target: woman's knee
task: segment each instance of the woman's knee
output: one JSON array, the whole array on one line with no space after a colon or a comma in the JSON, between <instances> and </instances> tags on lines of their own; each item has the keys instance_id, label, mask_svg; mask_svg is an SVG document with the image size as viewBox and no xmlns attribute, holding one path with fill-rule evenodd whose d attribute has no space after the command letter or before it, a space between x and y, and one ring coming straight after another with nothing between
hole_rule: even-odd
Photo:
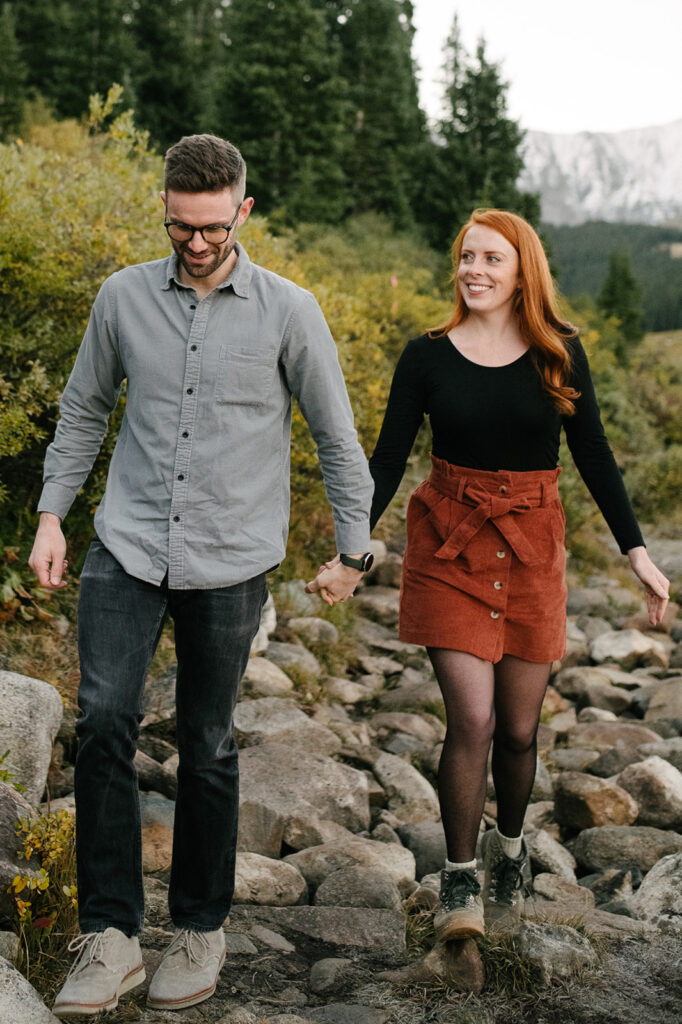
<instances>
[{"instance_id":1,"label":"woman's knee","mask_svg":"<svg viewBox=\"0 0 682 1024\"><path fill-rule=\"evenodd\" d=\"M494 731L493 741L495 745L501 746L510 753L521 755L534 752L536 748L537 726L525 727L516 725L506 726L498 723Z\"/></svg>"}]
</instances>

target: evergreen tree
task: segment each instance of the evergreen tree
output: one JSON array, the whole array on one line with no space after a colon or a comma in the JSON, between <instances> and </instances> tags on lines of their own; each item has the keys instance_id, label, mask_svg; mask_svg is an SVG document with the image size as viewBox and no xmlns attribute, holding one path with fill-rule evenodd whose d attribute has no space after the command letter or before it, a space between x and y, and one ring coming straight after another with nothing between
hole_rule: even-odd
<instances>
[{"instance_id":1,"label":"evergreen tree","mask_svg":"<svg viewBox=\"0 0 682 1024\"><path fill-rule=\"evenodd\" d=\"M606 315L616 317L619 322L619 330L624 343L615 351L619 362L626 363L628 358L628 350L643 339L642 323L643 313L641 302L641 288L632 271L629 256L626 250L612 250L610 254L608 272L598 298L598 306Z\"/></svg>"},{"instance_id":2,"label":"evergreen tree","mask_svg":"<svg viewBox=\"0 0 682 1024\"><path fill-rule=\"evenodd\" d=\"M347 210L348 198L341 160L345 146L346 85L339 72L339 54L328 33L325 18L311 0L232 0L224 19L226 54L217 103L217 125L221 133L238 145L249 165L249 193L255 196L258 211L281 210L289 221L337 221Z\"/></svg>"},{"instance_id":3,"label":"evergreen tree","mask_svg":"<svg viewBox=\"0 0 682 1024\"><path fill-rule=\"evenodd\" d=\"M520 149L524 134L517 123L507 116L507 85L502 79L498 66L486 59L484 40L480 41L473 61L466 53L461 42L458 23L456 17L446 45L444 69L446 114L437 125L437 139L432 151L427 184L429 233L434 244L441 248L451 242L460 226L477 206L492 206L512 210L535 222L539 217L539 200L537 196L518 192L516 181L523 165Z\"/></svg>"},{"instance_id":4,"label":"evergreen tree","mask_svg":"<svg viewBox=\"0 0 682 1024\"><path fill-rule=\"evenodd\" d=\"M413 212L423 188L422 177L427 140L425 116L420 108L414 63L411 54L414 32L412 3L408 0L318 0L318 5L326 11L333 37L338 41L342 52L342 71L347 83L350 103L347 122L349 143L342 163L348 178L353 213L370 210L385 213L396 225L407 226L414 222Z\"/></svg>"},{"instance_id":5,"label":"evergreen tree","mask_svg":"<svg viewBox=\"0 0 682 1024\"><path fill-rule=\"evenodd\" d=\"M0 68L0 139L4 140L19 132L22 122L24 102L26 97L25 89L26 71L16 36L14 14L9 4L5 2L0 10L0 48L3 58Z\"/></svg>"}]
</instances>

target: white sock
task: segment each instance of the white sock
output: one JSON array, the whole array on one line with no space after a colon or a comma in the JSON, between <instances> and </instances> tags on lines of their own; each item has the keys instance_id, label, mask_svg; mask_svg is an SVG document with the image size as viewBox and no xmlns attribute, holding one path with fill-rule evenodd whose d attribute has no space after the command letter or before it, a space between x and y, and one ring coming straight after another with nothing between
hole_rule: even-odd
<instances>
[{"instance_id":1,"label":"white sock","mask_svg":"<svg viewBox=\"0 0 682 1024\"><path fill-rule=\"evenodd\" d=\"M521 855L522 847L523 833L517 837L510 838L503 835L496 826L497 835L501 847L506 856L512 859L516 859Z\"/></svg>"},{"instance_id":2,"label":"white sock","mask_svg":"<svg viewBox=\"0 0 682 1024\"><path fill-rule=\"evenodd\" d=\"M463 870L471 870L476 871L477 865L476 859L468 862L451 862L446 859L445 862L445 869L449 872Z\"/></svg>"}]
</instances>

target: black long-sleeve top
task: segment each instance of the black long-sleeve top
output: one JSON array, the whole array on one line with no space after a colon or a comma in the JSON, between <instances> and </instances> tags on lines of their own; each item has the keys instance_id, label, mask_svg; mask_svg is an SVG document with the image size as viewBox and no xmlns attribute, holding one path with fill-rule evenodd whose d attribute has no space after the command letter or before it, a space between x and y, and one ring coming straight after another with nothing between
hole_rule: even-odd
<instances>
[{"instance_id":1,"label":"black long-sleeve top","mask_svg":"<svg viewBox=\"0 0 682 1024\"><path fill-rule=\"evenodd\" d=\"M623 554L644 542L617 465L604 432L585 352L578 338L567 340L573 366L569 383L580 393L573 416L562 416L545 391L529 351L508 365L489 367L474 363L461 354L447 336L435 337L423 335L408 342L396 367L382 429L369 465L376 487L371 512L372 529L397 491L418 430L426 414L430 417L434 455L452 464L482 470L532 471L556 468L558 462L561 426L578 470L601 511Z\"/></svg>"}]
</instances>

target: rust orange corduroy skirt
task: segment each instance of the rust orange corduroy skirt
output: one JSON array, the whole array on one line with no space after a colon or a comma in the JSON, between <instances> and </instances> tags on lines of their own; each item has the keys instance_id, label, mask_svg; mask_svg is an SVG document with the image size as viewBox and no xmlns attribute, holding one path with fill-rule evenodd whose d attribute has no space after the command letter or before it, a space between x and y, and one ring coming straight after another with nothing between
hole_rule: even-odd
<instances>
[{"instance_id":1,"label":"rust orange corduroy skirt","mask_svg":"<svg viewBox=\"0 0 682 1024\"><path fill-rule=\"evenodd\" d=\"M564 529L565 518L557 487L560 469L527 472L481 471L455 466L433 456L431 474L411 496L407 514L407 540L401 589L399 639L416 644L464 651L496 664L505 653L534 662L551 662L565 654L566 624L566 601Z\"/></svg>"}]
</instances>

